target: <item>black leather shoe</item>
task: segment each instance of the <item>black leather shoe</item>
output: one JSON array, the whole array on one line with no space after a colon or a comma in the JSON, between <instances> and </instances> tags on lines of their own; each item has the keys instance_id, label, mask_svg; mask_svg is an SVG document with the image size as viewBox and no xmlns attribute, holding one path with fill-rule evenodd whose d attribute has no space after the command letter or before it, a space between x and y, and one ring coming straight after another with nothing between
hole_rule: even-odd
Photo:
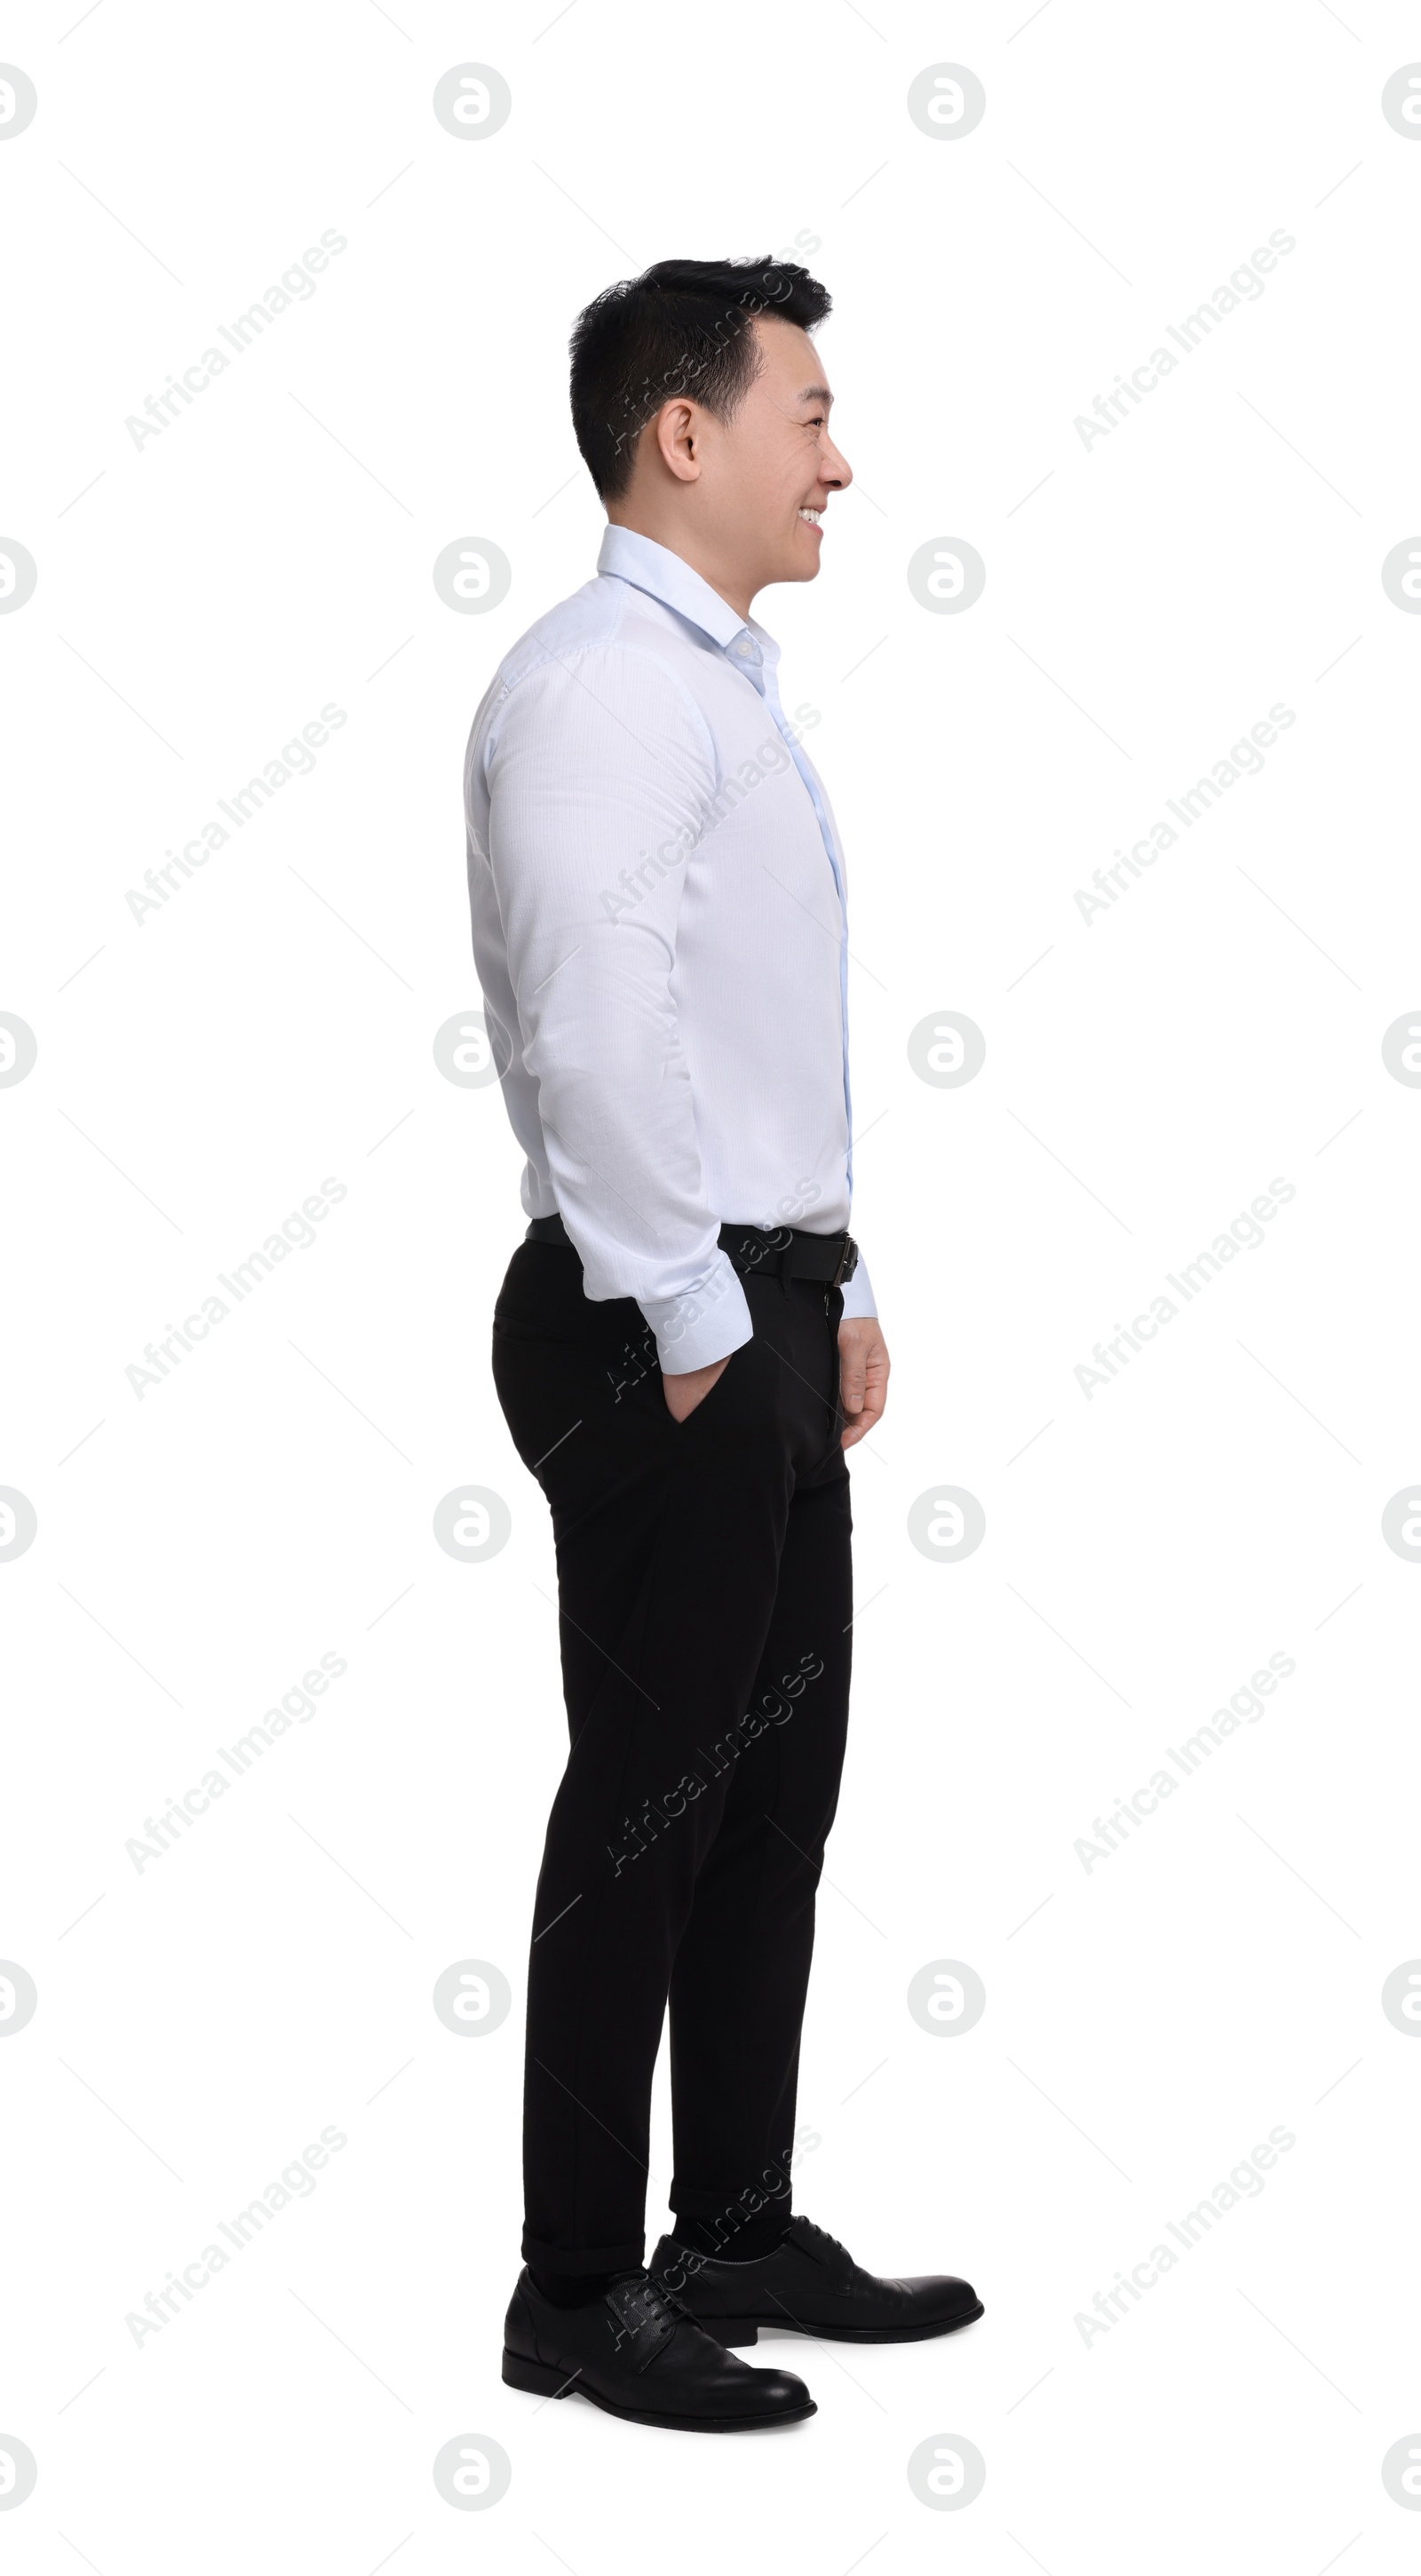
<instances>
[{"instance_id":1,"label":"black leather shoe","mask_svg":"<svg viewBox=\"0 0 1421 2576\"><path fill-rule=\"evenodd\" d=\"M947 2334L983 2315L984 2306L969 2283L947 2275L882 2280L862 2270L838 2241L805 2218L795 2216L778 2248L757 2260L739 2262L704 2256L667 2235L652 2256L652 2269L683 2301L701 2325L726 2346L754 2346L761 2326L773 2326L825 2339L870 2343L927 2339Z\"/></svg>"},{"instance_id":2,"label":"black leather shoe","mask_svg":"<svg viewBox=\"0 0 1421 2576\"><path fill-rule=\"evenodd\" d=\"M576 2393L623 2420L663 2429L729 2433L801 2421L818 2411L804 2384L787 2371L753 2368L731 2358L721 2341L700 2326L672 2290L643 2271L612 2284L602 2299L577 2308L559 2308L541 2296L525 2267L516 2286L506 2320L502 2372L504 2383L539 2395L562 2398Z\"/></svg>"}]
</instances>

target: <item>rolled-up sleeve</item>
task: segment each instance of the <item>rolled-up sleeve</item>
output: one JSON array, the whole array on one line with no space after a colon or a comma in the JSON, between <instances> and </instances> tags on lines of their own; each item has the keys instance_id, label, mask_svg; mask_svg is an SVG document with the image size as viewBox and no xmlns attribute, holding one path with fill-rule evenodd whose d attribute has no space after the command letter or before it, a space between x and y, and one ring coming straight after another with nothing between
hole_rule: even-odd
<instances>
[{"instance_id":1,"label":"rolled-up sleeve","mask_svg":"<svg viewBox=\"0 0 1421 2576\"><path fill-rule=\"evenodd\" d=\"M672 989L679 912L687 865L718 783L712 742L697 707L649 654L605 643L540 663L512 689L487 737L488 852L517 1006L524 1069L536 1084L550 1173L591 1299L635 1298L655 1336L662 1371L677 1375L725 1357L753 1337L741 1282L718 1242L719 1218L707 1204L689 1074Z\"/></svg>"}]
</instances>

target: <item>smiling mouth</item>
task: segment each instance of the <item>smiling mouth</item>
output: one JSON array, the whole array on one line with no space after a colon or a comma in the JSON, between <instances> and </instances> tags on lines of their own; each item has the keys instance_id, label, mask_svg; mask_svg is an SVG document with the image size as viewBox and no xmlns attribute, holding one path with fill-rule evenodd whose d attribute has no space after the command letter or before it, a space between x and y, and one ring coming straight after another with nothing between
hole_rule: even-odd
<instances>
[{"instance_id":1,"label":"smiling mouth","mask_svg":"<svg viewBox=\"0 0 1421 2576\"><path fill-rule=\"evenodd\" d=\"M805 506L800 508L797 515L802 520L816 527L821 527L823 514L822 509Z\"/></svg>"}]
</instances>

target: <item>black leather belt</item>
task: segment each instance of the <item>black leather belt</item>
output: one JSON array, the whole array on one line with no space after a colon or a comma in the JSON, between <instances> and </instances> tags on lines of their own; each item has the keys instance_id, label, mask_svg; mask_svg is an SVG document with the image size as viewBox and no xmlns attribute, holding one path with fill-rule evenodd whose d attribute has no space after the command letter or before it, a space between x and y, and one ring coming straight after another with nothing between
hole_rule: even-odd
<instances>
[{"instance_id":1,"label":"black leather belt","mask_svg":"<svg viewBox=\"0 0 1421 2576\"><path fill-rule=\"evenodd\" d=\"M762 1273L780 1280L786 1288L793 1277L840 1287L852 1278L858 1262L858 1246L850 1234L821 1235L789 1227L767 1230L748 1225L723 1224L718 1240L741 1277ZM572 1244L560 1214L531 1219L525 1239L543 1243Z\"/></svg>"},{"instance_id":2,"label":"black leather belt","mask_svg":"<svg viewBox=\"0 0 1421 2576\"><path fill-rule=\"evenodd\" d=\"M762 1271L783 1281L798 1277L840 1288L852 1277L858 1262L858 1247L851 1234L822 1235L788 1227L768 1231L751 1226L727 1224L720 1229L719 1242L742 1277Z\"/></svg>"}]
</instances>

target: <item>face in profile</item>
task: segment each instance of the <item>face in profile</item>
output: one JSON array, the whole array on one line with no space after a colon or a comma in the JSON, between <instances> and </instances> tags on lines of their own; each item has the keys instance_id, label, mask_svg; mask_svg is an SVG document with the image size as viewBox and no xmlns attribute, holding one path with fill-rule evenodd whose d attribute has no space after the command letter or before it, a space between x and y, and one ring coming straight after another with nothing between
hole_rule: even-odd
<instances>
[{"instance_id":1,"label":"face in profile","mask_svg":"<svg viewBox=\"0 0 1421 2576\"><path fill-rule=\"evenodd\" d=\"M735 563L750 591L774 583L811 581L819 571L827 504L852 481L851 469L829 432L832 397L821 359L806 331L773 315L759 314L750 323L760 362L758 371L728 421L696 403L669 404L644 433L687 490L697 535L723 561Z\"/></svg>"}]
</instances>

